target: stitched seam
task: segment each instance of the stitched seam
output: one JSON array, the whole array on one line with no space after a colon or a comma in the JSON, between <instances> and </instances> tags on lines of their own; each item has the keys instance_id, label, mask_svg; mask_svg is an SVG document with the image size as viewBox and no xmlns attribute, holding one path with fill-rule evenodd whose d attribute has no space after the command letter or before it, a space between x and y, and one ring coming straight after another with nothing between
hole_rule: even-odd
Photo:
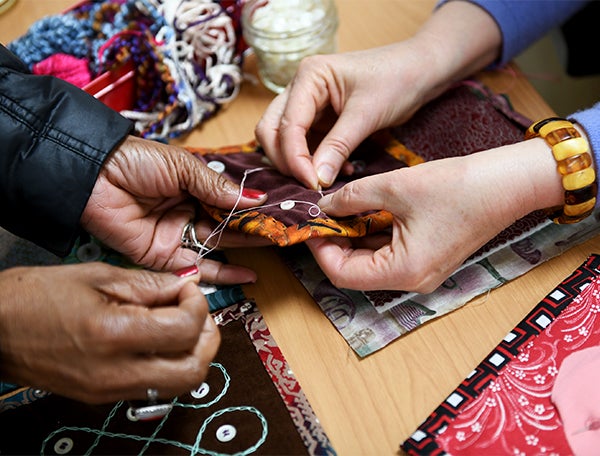
<instances>
[{"instance_id":1,"label":"stitched seam","mask_svg":"<svg viewBox=\"0 0 600 456\"><path fill-rule=\"evenodd\" d=\"M59 140L57 136L60 134L65 136L74 141L101 153L101 150L89 144L85 143L55 127L52 127L49 122L45 122L36 115L5 94L0 94L0 109L17 122L21 124L34 133L34 135L43 140L47 140L84 158L87 160L99 165L103 162L64 142ZM26 119L16 115L10 108L9 104L15 105L25 112L28 118ZM35 124L43 124L41 129L36 128ZM29 118L37 121L33 123Z\"/></svg>"}]
</instances>

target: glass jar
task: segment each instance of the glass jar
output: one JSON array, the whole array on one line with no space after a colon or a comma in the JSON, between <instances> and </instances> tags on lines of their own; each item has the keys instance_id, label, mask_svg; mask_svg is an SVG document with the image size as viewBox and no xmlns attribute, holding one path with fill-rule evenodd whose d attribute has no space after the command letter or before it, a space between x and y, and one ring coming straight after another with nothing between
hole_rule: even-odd
<instances>
[{"instance_id":1,"label":"glass jar","mask_svg":"<svg viewBox=\"0 0 600 456\"><path fill-rule=\"evenodd\" d=\"M333 53L337 51L337 42L336 35L338 24L337 10L333 0L247 0L242 11L242 27L244 39L253 50L256 56L259 76L264 85L273 92L280 93L291 80L295 73L301 60L308 55Z\"/></svg>"}]
</instances>

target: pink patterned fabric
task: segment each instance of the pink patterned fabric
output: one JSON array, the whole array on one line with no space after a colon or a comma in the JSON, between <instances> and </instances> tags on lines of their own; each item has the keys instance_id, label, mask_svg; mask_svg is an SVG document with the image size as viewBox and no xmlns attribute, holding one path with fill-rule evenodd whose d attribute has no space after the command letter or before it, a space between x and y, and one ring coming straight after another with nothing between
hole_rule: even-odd
<instances>
[{"instance_id":1,"label":"pink patterned fabric","mask_svg":"<svg viewBox=\"0 0 600 456\"><path fill-rule=\"evenodd\" d=\"M514 329L503 340L440 406L427 419L401 447L410 454L453 454L468 455L497 454L526 455L575 455L598 454L600 415L597 386L600 373L600 258L593 254L583 265L553 291Z\"/></svg>"}]
</instances>

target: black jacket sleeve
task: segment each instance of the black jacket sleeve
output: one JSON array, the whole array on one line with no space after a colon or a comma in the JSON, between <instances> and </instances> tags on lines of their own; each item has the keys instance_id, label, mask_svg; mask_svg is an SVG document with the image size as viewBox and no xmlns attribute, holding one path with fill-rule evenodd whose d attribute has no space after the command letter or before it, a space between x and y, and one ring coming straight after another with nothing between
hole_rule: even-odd
<instances>
[{"instance_id":1,"label":"black jacket sleeve","mask_svg":"<svg viewBox=\"0 0 600 456\"><path fill-rule=\"evenodd\" d=\"M102 165L109 153L119 145L131 131L132 123L82 90L55 77L32 75L20 60L4 47L0 46L0 225L14 234L29 240L60 256L67 255L80 232L79 221Z\"/></svg>"}]
</instances>

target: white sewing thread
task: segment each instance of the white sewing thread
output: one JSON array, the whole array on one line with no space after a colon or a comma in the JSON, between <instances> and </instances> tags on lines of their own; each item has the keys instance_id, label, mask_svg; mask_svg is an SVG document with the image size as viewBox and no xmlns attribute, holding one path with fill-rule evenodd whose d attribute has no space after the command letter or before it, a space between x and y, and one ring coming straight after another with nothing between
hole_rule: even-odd
<instances>
[{"instance_id":1,"label":"white sewing thread","mask_svg":"<svg viewBox=\"0 0 600 456\"><path fill-rule=\"evenodd\" d=\"M225 219L223 219L207 237L203 244L207 244L213 237L217 236L216 243L211 247L205 247L198 253L196 262L198 263L204 257L213 251L217 249L220 243L222 235L232 217L251 211L263 208L278 206L281 204L279 203L273 203L256 206L236 211L236 209L242 197L242 194L247 176L252 173L261 171L273 168L266 167L245 170L243 177L239 185L240 189L235 204ZM296 204L304 204L309 206L307 213L314 218L321 214L321 211L318 205L309 201L295 200L286 200L285 202ZM322 191L319 191L321 197L324 195Z\"/></svg>"}]
</instances>

